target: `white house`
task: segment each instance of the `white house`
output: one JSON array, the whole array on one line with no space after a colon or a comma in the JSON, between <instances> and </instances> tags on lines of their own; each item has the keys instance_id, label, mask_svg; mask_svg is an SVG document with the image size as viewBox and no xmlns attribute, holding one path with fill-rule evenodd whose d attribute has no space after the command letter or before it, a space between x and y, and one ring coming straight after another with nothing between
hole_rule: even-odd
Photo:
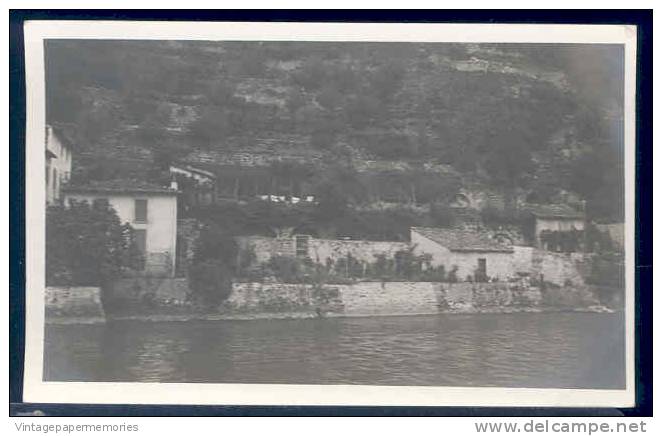
<instances>
[{"instance_id":1,"label":"white house","mask_svg":"<svg viewBox=\"0 0 662 436\"><path fill-rule=\"evenodd\" d=\"M114 208L122 223L129 223L135 231L136 240L139 248L145 256L145 271L153 274L173 276L175 272L177 228L177 188L176 183L168 188L137 181L124 180L92 183L85 186L69 186L64 188L63 192L66 206L70 204L72 200L92 202L103 199L107 201Z\"/></svg>"},{"instance_id":2,"label":"white house","mask_svg":"<svg viewBox=\"0 0 662 436\"><path fill-rule=\"evenodd\" d=\"M489 278L497 278L501 280L514 275L513 263L514 259L512 246L508 246L484 233L467 229L445 228L411 227L410 232L411 242L414 247L414 253L418 255L427 254L431 256L431 265L435 267L444 266L446 273L450 272L456 268L456 275L458 280L463 281L470 277L473 280L485 280Z\"/></svg>"},{"instance_id":3,"label":"white house","mask_svg":"<svg viewBox=\"0 0 662 436\"><path fill-rule=\"evenodd\" d=\"M72 163L72 153L69 145L62 136L57 134L53 126L47 125L45 133L45 168L46 204L54 204L60 202L62 185L68 181L71 173Z\"/></svg>"},{"instance_id":4,"label":"white house","mask_svg":"<svg viewBox=\"0 0 662 436\"><path fill-rule=\"evenodd\" d=\"M543 231L561 231L563 232L577 230L584 230L585 226L585 214L565 204L529 204L523 206L523 210L530 213L533 217L535 221L535 228L534 232L536 245L544 249L540 236Z\"/></svg>"}]
</instances>

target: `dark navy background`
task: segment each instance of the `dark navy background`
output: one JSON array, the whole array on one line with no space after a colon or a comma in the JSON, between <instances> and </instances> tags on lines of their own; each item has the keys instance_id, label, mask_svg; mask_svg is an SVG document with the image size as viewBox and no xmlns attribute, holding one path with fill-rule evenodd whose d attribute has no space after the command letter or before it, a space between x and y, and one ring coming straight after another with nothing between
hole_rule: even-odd
<instances>
[{"instance_id":1,"label":"dark navy background","mask_svg":"<svg viewBox=\"0 0 662 436\"><path fill-rule=\"evenodd\" d=\"M105 416L206 416L226 415L239 416L270 416L293 415L322 416L587 416L652 416L652 358L652 81L652 10L457 10L448 11L432 10L252 10L213 11L201 10L11 10L10 15L10 144L9 165L10 187L10 390L10 415ZM636 259L636 408L619 409L420 407L304 407L260 406L198 406L54 405L22 403L25 303L25 190L24 183L25 149L25 86L23 40L23 23L27 20L131 20L198 21L407 22L605 24L630 24L638 26L637 90L637 154Z\"/></svg>"}]
</instances>

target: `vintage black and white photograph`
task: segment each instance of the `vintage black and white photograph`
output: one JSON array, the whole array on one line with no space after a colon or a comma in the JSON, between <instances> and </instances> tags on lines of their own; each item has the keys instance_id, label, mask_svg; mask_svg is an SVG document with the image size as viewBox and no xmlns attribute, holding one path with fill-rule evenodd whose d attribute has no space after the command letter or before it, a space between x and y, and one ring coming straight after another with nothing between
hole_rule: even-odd
<instances>
[{"instance_id":1,"label":"vintage black and white photograph","mask_svg":"<svg viewBox=\"0 0 662 436\"><path fill-rule=\"evenodd\" d=\"M628 245L626 183L625 44L594 43L260 40L257 33L254 40L51 38L43 40L43 162L44 264L42 381L148 384L336 385L590 390L619 391L628 387L626 318L626 249Z\"/></svg>"}]
</instances>

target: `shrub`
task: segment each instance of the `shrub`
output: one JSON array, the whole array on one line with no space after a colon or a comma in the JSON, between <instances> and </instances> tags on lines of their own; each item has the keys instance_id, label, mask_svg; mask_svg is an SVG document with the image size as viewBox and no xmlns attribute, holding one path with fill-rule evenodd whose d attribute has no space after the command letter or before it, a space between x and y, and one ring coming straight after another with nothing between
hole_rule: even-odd
<instances>
[{"instance_id":1,"label":"shrub","mask_svg":"<svg viewBox=\"0 0 662 436\"><path fill-rule=\"evenodd\" d=\"M604 287L624 289L625 270L623 257L611 254L601 254L594 257L592 261L590 275L587 281L592 284Z\"/></svg>"},{"instance_id":2,"label":"shrub","mask_svg":"<svg viewBox=\"0 0 662 436\"><path fill-rule=\"evenodd\" d=\"M237 259L238 247L232 235L213 225L207 225L201 231L194 250L193 263L189 270L189 284L193 293L193 300L204 305L209 309L214 308L230 295L232 279L237 268Z\"/></svg>"},{"instance_id":3,"label":"shrub","mask_svg":"<svg viewBox=\"0 0 662 436\"><path fill-rule=\"evenodd\" d=\"M189 283L190 287L193 292L192 296L194 301L203 305L209 309L216 307L230 295L232 288L232 272L227 265L217 259L210 259L193 265L189 271Z\"/></svg>"},{"instance_id":4,"label":"shrub","mask_svg":"<svg viewBox=\"0 0 662 436\"><path fill-rule=\"evenodd\" d=\"M448 282L452 283L456 283L458 282L458 278L457 276L458 266L454 264L451 270L448 275Z\"/></svg>"},{"instance_id":5,"label":"shrub","mask_svg":"<svg viewBox=\"0 0 662 436\"><path fill-rule=\"evenodd\" d=\"M266 266L274 275L279 281L287 283L300 283L303 279L303 270L301 262L297 258L286 256L274 256L267 262Z\"/></svg>"},{"instance_id":6,"label":"shrub","mask_svg":"<svg viewBox=\"0 0 662 436\"><path fill-rule=\"evenodd\" d=\"M610 236L607 232L600 231L594 224L589 224L586 228L586 245L585 250L591 252L598 252L602 253L614 251L614 245L612 240Z\"/></svg>"},{"instance_id":7,"label":"shrub","mask_svg":"<svg viewBox=\"0 0 662 436\"><path fill-rule=\"evenodd\" d=\"M364 276L364 264L350 254L340 258L335 262L335 271L338 275L349 278L360 278Z\"/></svg>"},{"instance_id":8,"label":"shrub","mask_svg":"<svg viewBox=\"0 0 662 436\"><path fill-rule=\"evenodd\" d=\"M387 258L385 254L380 253L380 254L375 255L376 261L370 265L370 270L372 275L376 278L385 278L393 274L394 267L394 263L393 259Z\"/></svg>"},{"instance_id":9,"label":"shrub","mask_svg":"<svg viewBox=\"0 0 662 436\"><path fill-rule=\"evenodd\" d=\"M396 274L398 277L410 280L418 278L422 271L423 261L423 256L416 256L413 252L413 248L408 250L401 250L395 253L394 257Z\"/></svg>"},{"instance_id":10,"label":"shrub","mask_svg":"<svg viewBox=\"0 0 662 436\"><path fill-rule=\"evenodd\" d=\"M562 231L555 231L545 230L540 233L540 239L547 250L562 252L572 252L576 251L580 248L584 233L578 230Z\"/></svg>"},{"instance_id":11,"label":"shrub","mask_svg":"<svg viewBox=\"0 0 662 436\"><path fill-rule=\"evenodd\" d=\"M445 266L441 265L437 267L429 267L423 271L421 278L423 281L438 282L443 282L447 281Z\"/></svg>"}]
</instances>

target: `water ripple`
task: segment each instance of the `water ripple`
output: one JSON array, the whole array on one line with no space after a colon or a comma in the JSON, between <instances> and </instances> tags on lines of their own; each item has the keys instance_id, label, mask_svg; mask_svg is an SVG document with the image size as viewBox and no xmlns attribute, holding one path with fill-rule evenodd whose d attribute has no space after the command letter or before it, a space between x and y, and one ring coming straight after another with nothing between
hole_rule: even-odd
<instances>
[{"instance_id":1,"label":"water ripple","mask_svg":"<svg viewBox=\"0 0 662 436\"><path fill-rule=\"evenodd\" d=\"M618 314L555 313L551 314L466 315L302 320L228 321L177 323L124 323L101 326L49 326L46 331L45 376L46 380L89 381L213 382L473 386L587 388L620 388L624 387L623 316Z\"/></svg>"}]
</instances>

